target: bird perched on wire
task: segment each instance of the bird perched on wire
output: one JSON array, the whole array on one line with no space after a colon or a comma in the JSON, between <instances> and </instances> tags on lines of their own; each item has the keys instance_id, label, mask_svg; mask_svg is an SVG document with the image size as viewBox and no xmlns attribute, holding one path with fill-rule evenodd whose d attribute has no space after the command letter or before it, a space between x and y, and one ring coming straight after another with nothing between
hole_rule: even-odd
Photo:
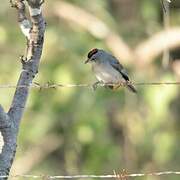
<instances>
[{"instance_id":1,"label":"bird perched on wire","mask_svg":"<svg viewBox=\"0 0 180 180\"><path fill-rule=\"evenodd\" d=\"M126 86L130 91L136 93L137 91L130 81L128 75L123 67L117 59L112 55L101 49L99 49L95 48L90 51L87 56L88 58L85 62L85 64L88 63L92 64L92 69L95 74L95 75L98 80L97 82L93 84L93 89L96 89L99 83L102 83L107 87L114 89L118 87L122 84Z\"/></svg>"}]
</instances>

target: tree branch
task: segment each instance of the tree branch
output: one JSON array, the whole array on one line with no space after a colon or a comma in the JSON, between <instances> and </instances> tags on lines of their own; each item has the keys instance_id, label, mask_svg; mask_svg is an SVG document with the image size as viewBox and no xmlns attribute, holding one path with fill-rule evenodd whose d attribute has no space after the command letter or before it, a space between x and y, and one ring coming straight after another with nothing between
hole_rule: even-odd
<instances>
[{"instance_id":1,"label":"tree branch","mask_svg":"<svg viewBox=\"0 0 180 180\"><path fill-rule=\"evenodd\" d=\"M31 143L32 147L23 153L24 155L21 157L15 160L11 169L11 173L14 174L25 174L29 172L34 167L41 163L48 155L56 150L57 150L57 148L61 146L64 140L54 134L50 134L46 136L45 137L44 135L42 139L39 139L38 143L32 144ZM22 166L22 164L26 164L26 166ZM47 145L48 143L48 147Z\"/></svg>"},{"instance_id":2,"label":"tree branch","mask_svg":"<svg viewBox=\"0 0 180 180\"><path fill-rule=\"evenodd\" d=\"M26 87L17 88L14 95L11 106L7 114L4 111L0 106L0 122L10 122L10 126L6 127L0 129L4 141L4 145L2 151L0 155L0 176L8 175L15 155L16 147L16 141L20 124L20 121L22 117L25 107L29 92L29 87L38 71L41 56L43 47L44 37L45 26L45 22L42 16L41 8L42 2L41 0L27 0L30 14L30 20L28 20L25 14L25 7L24 0L16 0L14 2L10 1L11 5L17 9L18 15L18 21L23 34L27 37L27 45L25 57L21 57L22 67L22 71L18 81L17 86L21 86L25 85ZM0 178L1 179L7 179L5 178ZM30 22L31 19L31 24Z\"/></svg>"},{"instance_id":3,"label":"tree branch","mask_svg":"<svg viewBox=\"0 0 180 180\"><path fill-rule=\"evenodd\" d=\"M162 31L154 35L148 39L143 42L140 43L136 48L134 52L137 60L137 64L136 65L141 67L149 65L152 61L164 51L164 49L174 49L180 47L180 35L179 37L180 32L180 28L178 27L173 27L166 30Z\"/></svg>"},{"instance_id":4,"label":"tree branch","mask_svg":"<svg viewBox=\"0 0 180 180\"><path fill-rule=\"evenodd\" d=\"M10 126L10 123L9 118L7 114L7 112L6 114L2 106L0 104L0 129L6 128Z\"/></svg>"},{"instance_id":5,"label":"tree branch","mask_svg":"<svg viewBox=\"0 0 180 180\"><path fill-rule=\"evenodd\" d=\"M87 31L95 37L104 41L107 46L112 52L124 65L133 64L137 67L137 69L147 65L153 61L161 54L162 54L165 49L174 49L180 46L180 27L172 27L167 30L163 30L160 32L151 36L149 39L144 40L144 42L139 42L133 49L124 41L122 37L112 30L106 23L102 21L92 14L75 5L69 3L64 1L59 1L61 2L56 2L52 8L53 10L52 14L53 14L57 17L65 19L68 22L73 22L81 27ZM169 0L165 0L169 2Z\"/></svg>"}]
</instances>

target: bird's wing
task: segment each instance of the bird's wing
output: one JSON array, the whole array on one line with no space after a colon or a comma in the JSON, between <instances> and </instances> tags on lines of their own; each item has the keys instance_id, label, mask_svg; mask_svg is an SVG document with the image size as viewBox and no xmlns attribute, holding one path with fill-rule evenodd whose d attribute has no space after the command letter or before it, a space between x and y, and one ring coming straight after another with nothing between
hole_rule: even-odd
<instances>
[{"instance_id":1,"label":"bird's wing","mask_svg":"<svg viewBox=\"0 0 180 180\"><path fill-rule=\"evenodd\" d=\"M129 78L127 73L123 67L120 63L116 58L112 56L111 60L109 61L111 66L119 72L120 72L120 73L122 76L126 81L129 81Z\"/></svg>"}]
</instances>

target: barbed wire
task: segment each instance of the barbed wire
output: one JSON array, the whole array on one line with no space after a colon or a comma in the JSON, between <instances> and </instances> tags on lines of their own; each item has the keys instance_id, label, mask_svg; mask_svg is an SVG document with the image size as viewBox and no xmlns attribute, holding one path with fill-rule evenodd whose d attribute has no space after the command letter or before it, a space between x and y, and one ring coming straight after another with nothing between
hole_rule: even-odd
<instances>
[{"instance_id":1,"label":"barbed wire","mask_svg":"<svg viewBox=\"0 0 180 180\"><path fill-rule=\"evenodd\" d=\"M65 88L70 88L81 87L92 88L93 84L72 84L54 83L50 83L40 84L35 82L29 85L20 85L4 84L0 84L0 89L20 88L31 88L44 89L48 89ZM132 84L136 86L152 86L169 85L174 85L179 86L180 84L180 82L122 82L118 84L108 84L100 83L97 85L101 87L108 86L118 86L118 87L122 86L127 86L128 84Z\"/></svg>"},{"instance_id":2,"label":"barbed wire","mask_svg":"<svg viewBox=\"0 0 180 180\"><path fill-rule=\"evenodd\" d=\"M50 179L82 179L82 178L86 179L91 178L96 179L100 179L104 178L108 179L115 178L122 180L126 180L126 178L131 177L136 177L153 176L171 175L180 175L180 171L168 171L160 172L146 173L127 174L124 170L122 173L118 174L114 171L113 170L114 174L106 175L64 175L66 176L60 175L55 176L47 175L26 175L28 174L20 175L14 175L4 176L0 176L0 178L31 178L36 179L40 178L49 180Z\"/></svg>"}]
</instances>

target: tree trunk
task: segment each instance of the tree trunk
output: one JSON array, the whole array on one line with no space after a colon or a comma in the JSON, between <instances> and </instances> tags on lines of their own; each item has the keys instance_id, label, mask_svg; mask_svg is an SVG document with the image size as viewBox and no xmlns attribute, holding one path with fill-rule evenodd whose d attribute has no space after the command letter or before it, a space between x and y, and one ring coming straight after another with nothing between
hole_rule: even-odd
<instances>
[{"instance_id":1,"label":"tree trunk","mask_svg":"<svg viewBox=\"0 0 180 180\"><path fill-rule=\"evenodd\" d=\"M27 45L26 49L27 49L25 56L21 57L22 68L15 93L13 98L12 103L7 114L3 109L1 105L0 108L0 147L0 164L0 180L8 179L9 172L12 165L16 150L17 144L17 137L19 128L23 113L25 109L26 102L29 94L29 87L38 71L41 56L43 47L45 26L45 22L42 15L41 8L43 1L39 0L27 0L27 4L29 11L30 15L30 19L27 18L25 14L25 9L26 9L24 0L11 0L11 5L17 9L18 15L18 21L21 29L27 40Z\"/></svg>"}]
</instances>

